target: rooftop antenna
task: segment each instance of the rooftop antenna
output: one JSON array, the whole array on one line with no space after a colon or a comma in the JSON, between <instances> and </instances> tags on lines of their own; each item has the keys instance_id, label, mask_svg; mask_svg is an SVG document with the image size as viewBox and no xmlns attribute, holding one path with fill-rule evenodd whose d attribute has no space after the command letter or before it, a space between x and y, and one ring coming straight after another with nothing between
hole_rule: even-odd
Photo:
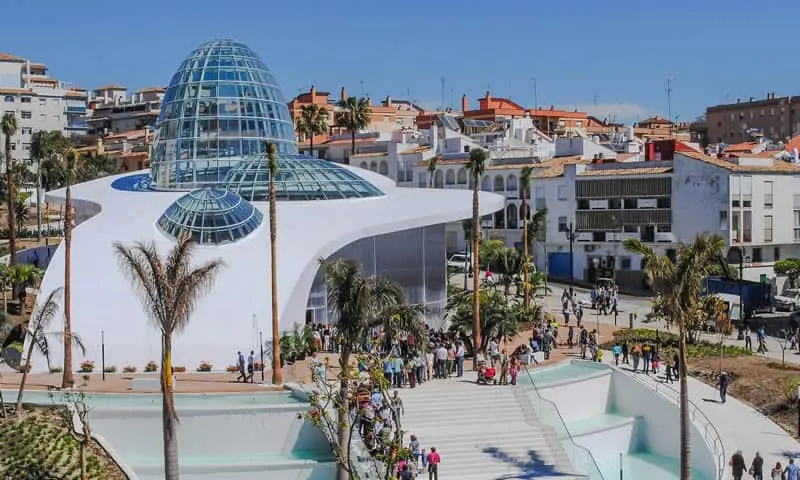
<instances>
[{"instance_id":1,"label":"rooftop antenna","mask_svg":"<svg viewBox=\"0 0 800 480\"><path fill-rule=\"evenodd\" d=\"M668 75L665 80L665 90L667 99L668 115L668 120L672 123L671 100L672 93L673 91L672 84L674 80L674 75Z\"/></svg>"},{"instance_id":2,"label":"rooftop antenna","mask_svg":"<svg viewBox=\"0 0 800 480\"><path fill-rule=\"evenodd\" d=\"M454 93L454 89L455 88L451 87L451 91L450 106L451 109L454 109L455 101Z\"/></svg>"},{"instance_id":3,"label":"rooftop antenna","mask_svg":"<svg viewBox=\"0 0 800 480\"><path fill-rule=\"evenodd\" d=\"M361 97L364 98L365 98L366 94L365 93L364 81L362 80L360 80L361 93Z\"/></svg>"},{"instance_id":4,"label":"rooftop antenna","mask_svg":"<svg viewBox=\"0 0 800 480\"><path fill-rule=\"evenodd\" d=\"M445 108L445 85L446 81L445 77L442 76L440 79L441 85L441 98L440 111L444 112Z\"/></svg>"},{"instance_id":5,"label":"rooftop antenna","mask_svg":"<svg viewBox=\"0 0 800 480\"><path fill-rule=\"evenodd\" d=\"M533 100L533 107L531 107L535 110L538 109L537 87L537 82L535 77L531 77L532 88Z\"/></svg>"}]
</instances>

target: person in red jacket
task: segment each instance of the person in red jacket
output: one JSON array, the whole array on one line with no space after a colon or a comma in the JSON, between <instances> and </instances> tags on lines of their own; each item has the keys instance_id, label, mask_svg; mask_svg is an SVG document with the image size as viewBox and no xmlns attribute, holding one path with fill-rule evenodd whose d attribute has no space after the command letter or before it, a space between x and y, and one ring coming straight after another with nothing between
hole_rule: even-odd
<instances>
[{"instance_id":1,"label":"person in red jacket","mask_svg":"<svg viewBox=\"0 0 800 480\"><path fill-rule=\"evenodd\" d=\"M441 460L439 453L437 451L436 447L432 447L431 452L428 456L427 460L429 476L429 480L438 480L438 465L440 464Z\"/></svg>"}]
</instances>

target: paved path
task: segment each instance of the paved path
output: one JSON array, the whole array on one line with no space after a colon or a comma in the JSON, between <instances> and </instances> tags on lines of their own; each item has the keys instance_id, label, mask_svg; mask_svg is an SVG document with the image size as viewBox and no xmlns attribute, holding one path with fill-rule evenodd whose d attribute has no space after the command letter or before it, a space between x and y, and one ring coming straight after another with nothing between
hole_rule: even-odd
<instances>
[{"instance_id":1,"label":"paved path","mask_svg":"<svg viewBox=\"0 0 800 480\"><path fill-rule=\"evenodd\" d=\"M780 427L769 419L744 403L730 396L724 404L719 402L719 395L717 389L691 377L688 380L690 402L716 427L723 444L727 462L737 449L742 451L748 466L756 452L760 452L765 461L765 479L769 472L778 460L785 466L789 457L800 458L800 443L789 435ZM677 382L673 384L664 384L662 376L646 375L639 373L636 377L668 397L677 400L679 393L679 387ZM726 468L725 480L733 479L730 470ZM612 355L606 354L604 358L606 362L612 363ZM626 365L621 368L630 375L634 375ZM698 423L703 424L702 416L698 415Z\"/></svg>"},{"instance_id":2,"label":"paved path","mask_svg":"<svg viewBox=\"0 0 800 480\"><path fill-rule=\"evenodd\" d=\"M446 380L434 380L414 389L404 389L401 394L404 404L403 429L409 434L415 434L428 453L434 445L442 456L439 476L441 480L541 479L575 480L581 478L568 474L571 468L563 450L551 448L551 431L526 412L525 405L519 400L510 386L477 385L475 372L466 372L463 378L452 377Z\"/></svg>"}]
</instances>

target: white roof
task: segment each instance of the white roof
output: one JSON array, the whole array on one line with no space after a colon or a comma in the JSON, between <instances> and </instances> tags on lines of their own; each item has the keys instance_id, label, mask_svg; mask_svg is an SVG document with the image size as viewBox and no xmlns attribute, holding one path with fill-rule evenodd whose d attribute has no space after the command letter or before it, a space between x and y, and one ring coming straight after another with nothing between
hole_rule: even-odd
<instances>
[{"instance_id":1,"label":"white roof","mask_svg":"<svg viewBox=\"0 0 800 480\"><path fill-rule=\"evenodd\" d=\"M119 369L129 364L142 369L147 361L160 359L160 339L157 330L149 323L137 296L120 270L112 245L116 240L128 245L138 241L154 241L163 255L174 244L154 224L167 207L186 192L135 192L115 190L110 184L121 175L99 179L72 187L76 210L86 209L99 213L78 225L73 234L71 263L72 313L73 331L80 335L88 348L84 359L94 360L99 370L101 330L105 336L106 365L114 365ZM471 216L472 192L468 190L397 188L393 181L376 173L352 167L346 167L380 187L385 196L342 200L286 201L278 203L279 299L280 323L282 330L304 321L308 295L319 266L318 260L361 238L424 226L457 221ZM263 224L247 237L235 243L217 246L198 246L195 259L198 263L221 257L226 265L210 293L199 302L189 325L174 341L174 363L194 370L202 359L211 361L218 369L234 363L236 351L258 350L258 332L262 330L264 340L271 339L268 220L267 202L256 202L255 206L265 214ZM45 295L64 284L64 249L62 243L55 253L43 280L41 290ZM505 198L492 193L480 192L481 215L504 208ZM47 201L63 203L64 190L47 193ZM63 352L53 344L53 365L60 365ZM45 369L44 359L35 357L34 369ZM83 357L75 352L76 369Z\"/></svg>"}]
</instances>

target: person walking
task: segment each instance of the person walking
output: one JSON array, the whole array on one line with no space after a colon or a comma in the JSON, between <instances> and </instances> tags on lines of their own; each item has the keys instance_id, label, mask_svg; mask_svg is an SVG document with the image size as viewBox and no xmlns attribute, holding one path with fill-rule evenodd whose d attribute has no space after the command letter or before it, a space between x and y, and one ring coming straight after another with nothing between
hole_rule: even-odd
<instances>
[{"instance_id":1,"label":"person walking","mask_svg":"<svg viewBox=\"0 0 800 480\"><path fill-rule=\"evenodd\" d=\"M753 480L763 480L763 467L764 461L759 452L756 453L751 463L749 473L753 476Z\"/></svg>"},{"instance_id":2,"label":"person walking","mask_svg":"<svg viewBox=\"0 0 800 480\"><path fill-rule=\"evenodd\" d=\"M629 357L629 351L628 344L627 340L624 340L622 344L622 361L623 363L628 365L630 364Z\"/></svg>"},{"instance_id":3,"label":"person walking","mask_svg":"<svg viewBox=\"0 0 800 480\"><path fill-rule=\"evenodd\" d=\"M722 404L726 402L727 391L730 379L726 371L721 371L719 378L719 391Z\"/></svg>"},{"instance_id":4,"label":"person walking","mask_svg":"<svg viewBox=\"0 0 800 480\"><path fill-rule=\"evenodd\" d=\"M747 325L744 330L744 334L745 348L751 351L752 353L752 333L749 327L749 325Z\"/></svg>"},{"instance_id":5,"label":"person walking","mask_svg":"<svg viewBox=\"0 0 800 480\"><path fill-rule=\"evenodd\" d=\"M237 383L240 379L243 383L247 381L246 369L245 358L241 351L237 351L237 364L239 372L239 376L237 378Z\"/></svg>"},{"instance_id":6,"label":"person walking","mask_svg":"<svg viewBox=\"0 0 800 480\"><path fill-rule=\"evenodd\" d=\"M631 354L632 358L633 368L633 373L637 373L639 363L641 354L641 349L639 345L638 344L634 344Z\"/></svg>"},{"instance_id":7,"label":"person walking","mask_svg":"<svg viewBox=\"0 0 800 480\"><path fill-rule=\"evenodd\" d=\"M745 461L741 450L739 450L730 458L729 464L731 467L734 480L742 480L743 475L745 471L746 467Z\"/></svg>"},{"instance_id":8,"label":"person walking","mask_svg":"<svg viewBox=\"0 0 800 480\"><path fill-rule=\"evenodd\" d=\"M586 352L588 345L588 331L584 327L580 327L580 332L579 336L580 348L581 358L585 360L586 358Z\"/></svg>"},{"instance_id":9,"label":"person walking","mask_svg":"<svg viewBox=\"0 0 800 480\"><path fill-rule=\"evenodd\" d=\"M642 346L641 351L642 352L643 370L645 374L649 374L651 367L651 360L652 348L649 342L645 342Z\"/></svg>"},{"instance_id":10,"label":"person walking","mask_svg":"<svg viewBox=\"0 0 800 480\"><path fill-rule=\"evenodd\" d=\"M800 480L800 468L794 463L794 459L790 458L787 466L784 472L785 480Z\"/></svg>"},{"instance_id":11,"label":"person walking","mask_svg":"<svg viewBox=\"0 0 800 480\"><path fill-rule=\"evenodd\" d=\"M463 368L465 353L465 349L464 345L462 341L458 341L457 345L456 356L457 377L463 377Z\"/></svg>"},{"instance_id":12,"label":"person walking","mask_svg":"<svg viewBox=\"0 0 800 480\"><path fill-rule=\"evenodd\" d=\"M437 378L442 379L446 378L446 365L448 354L448 352L444 345L440 345L436 351L436 357L435 374Z\"/></svg>"},{"instance_id":13,"label":"person walking","mask_svg":"<svg viewBox=\"0 0 800 480\"><path fill-rule=\"evenodd\" d=\"M247 379L246 381L250 383L254 383L255 358L253 349L251 351L247 359Z\"/></svg>"},{"instance_id":14,"label":"person walking","mask_svg":"<svg viewBox=\"0 0 800 480\"><path fill-rule=\"evenodd\" d=\"M771 480L783 480L783 476L784 470L780 462L776 462L776 463L775 467L771 470Z\"/></svg>"},{"instance_id":15,"label":"person walking","mask_svg":"<svg viewBox=\"0 0 800 480\"><path fill-rule=\"evenodd\" d=\"M622 353L622 347L618 344L614 344L612 348L612 351L614 359L615 365L618 366L621 353Z\"/></svg>"},{"instance_id":16,"label":"person walking","mask_svg":"<svg viewBox=\"0 0 800 480\"><path fill-rule=\"evenodd\" d=\"M431 453L428 455L427 460L429 476L429 480L438 480L438 468L441 461L440 455L437 451L436 447L431 447Z\"/></svg>"}]
</instances>

